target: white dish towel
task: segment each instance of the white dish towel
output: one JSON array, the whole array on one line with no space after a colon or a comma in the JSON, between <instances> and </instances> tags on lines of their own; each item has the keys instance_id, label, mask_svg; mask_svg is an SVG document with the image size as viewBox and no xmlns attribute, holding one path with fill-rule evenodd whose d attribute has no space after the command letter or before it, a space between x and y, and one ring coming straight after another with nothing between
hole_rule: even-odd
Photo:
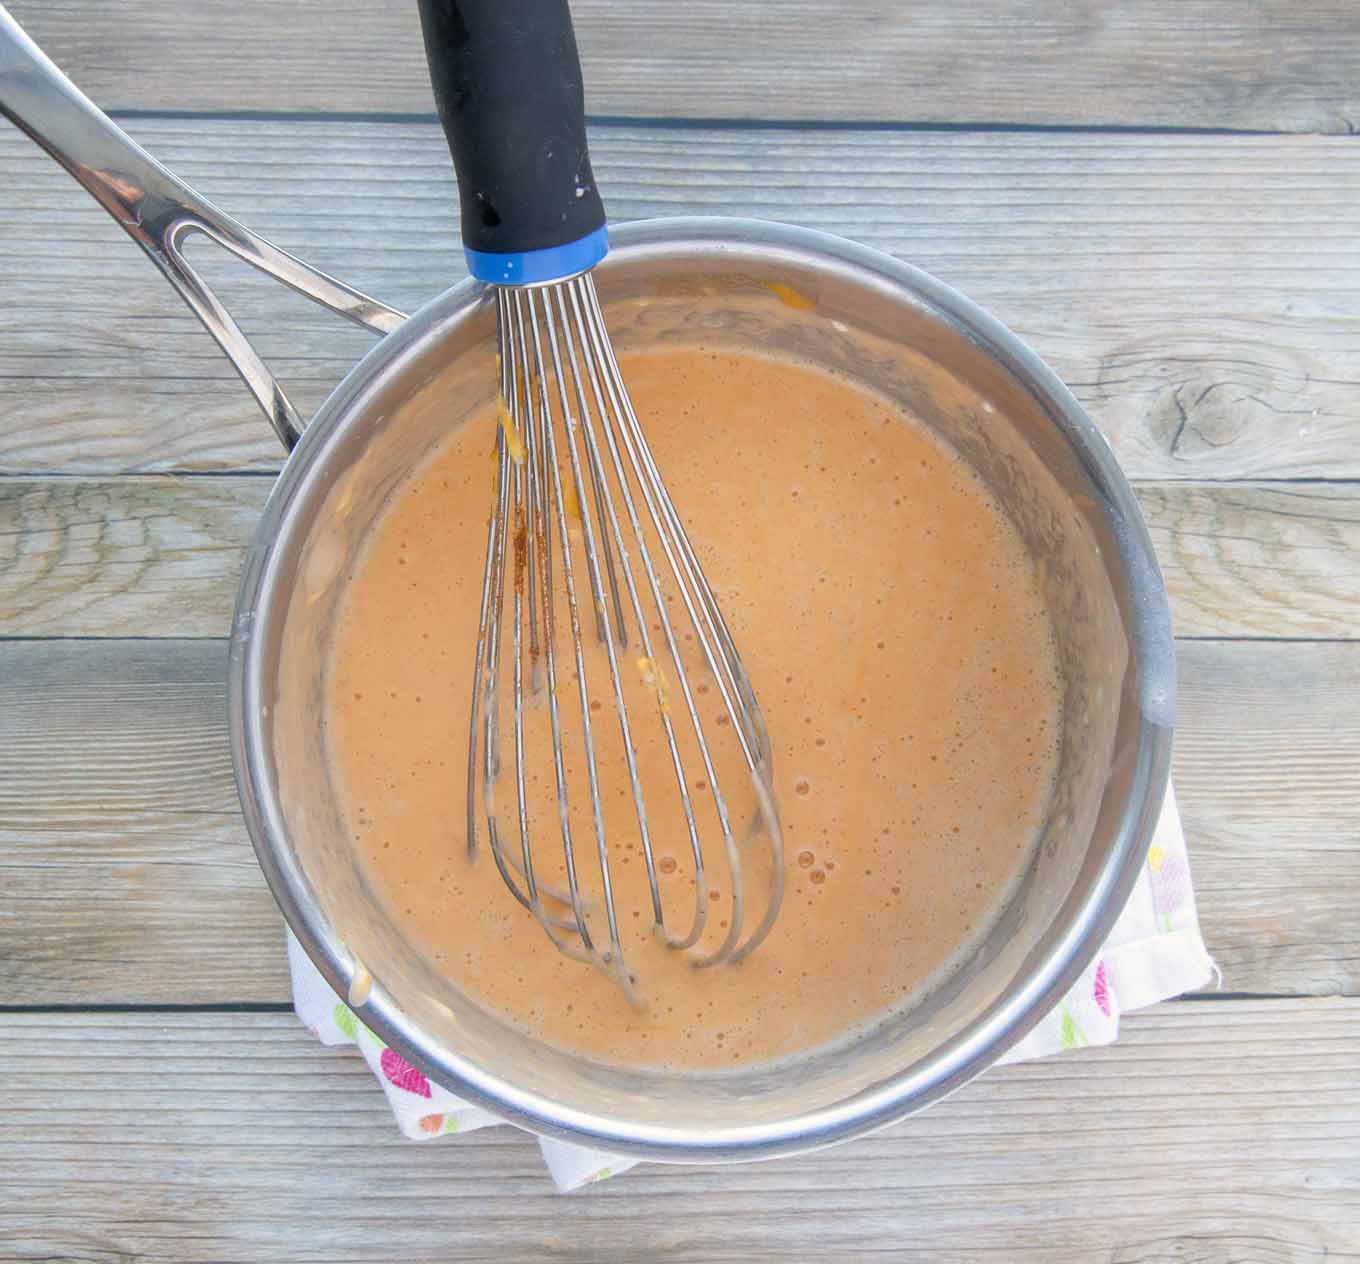
<instances>
[{"instance_id":1,"label":"white dish towel","mask_svg":"<svg viewBox=\"0 0 1360 1264\"><path fill-rule=\"evenodd\" d=\"M1111 1043L1116 1038L1120 1015L1204 986L1216 972L1198 927L1186 847L1174 793L1169 790L1141 878L1102 950L1056 1009L1002 1058L1002 1063L1027 1060L1078 1047ZM302 1022L326 1045L356 1044L384 1090L401 1132L410 1139L422 1141L503 1123L492 1113L467 1103L433 1083L365 1027L322 978L290 932L288 949L295 1009ZM638 1161L544 1138L537 1138L549 1173L558 1190L563 1193L626 1171Z\"/></svg>"}]
</instances>

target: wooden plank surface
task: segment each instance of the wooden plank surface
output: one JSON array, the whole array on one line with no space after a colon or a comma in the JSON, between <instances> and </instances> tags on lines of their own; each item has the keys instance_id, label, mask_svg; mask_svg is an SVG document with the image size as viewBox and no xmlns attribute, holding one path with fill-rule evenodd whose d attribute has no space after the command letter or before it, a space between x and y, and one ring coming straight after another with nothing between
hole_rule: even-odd
<instances>
[{"instance_id":1,"label":"wooden plank surface","mask_svg":"<svg viewBox=\"0 0 1360 1264\"><path fill-rule=\"evenodd\" d=\"M268 476L134 477L0 479L0 636L195 637L224 635L228 628L244 554L272 482ZM1360 488L1352 484L1207 484L1170 482L1139 485L1137 489L1170 590L1176 628L1182 636L1357 638L1356 610L1360 592Z\"/></svg>"},{"instance_id":2,"label":"wooden plank surface","mask_svg":"<svg viewBox=\"0 0 1360 1264\"><path fill-rule=\"evenodd\" d=\"M288 999L280 920L257 868L237 810L225 729L225 645L215 641L0 641L0 748L8 752L0 783L0 1004L279 1002ZM1360 789L1360 643L1212 641L1182 643L1180 722L1173 770L1190 844L1204 933L1232 991L1360 995L1360 852L1355 845L1355 805Z\"/></svg>"},{"instance_id":3,"label":"wooden plank surface","mask_svg":"<svg viewBox=\"0 0 1360 1264\"><path fill-rule=\"evenodd\" d=\"M1155 479L1360 478L1360 445L1354 443L1360 359L1360 144L1346 138L718 130L610 127L597 130L596 163L616 219L692 212L761 215L844 232L919 264L978 299L1027 338L1089 406L1132 476ZM0 206L0 266L8 298L0 314L0 472L22 473L277 468L281 454L227 362L148 263L98 207L23 136L0 129L0 165L9 179ZM135 119L133 134L225 206L288 248L408 311L462 272L448 155L433 123ZM204 263L301 406L312 409L372 340L204 247Z\"/></svg>"},{"instance_id":4,"label":"wooden plank surface","mask_svg":"<svg viewBox=\"0 0 1360 1264\"><path fill-rule=\"evenodd\" d=\"M590 109L597 114L676 117L1161 126L1348 133L1360 122L1360 32L1350 0L1256 0L1251 4L1213 0L1141 0L1136 6L1089 0L1037 6L1010 0L917 0L905 6L874 0L708 0L575 0L573 5ZM415 6L402 0L341 0L325 6L248 0L228 6L164 0L11 0L12 11L57 62L107 109L433 112Z\"/></svg>"},{"instance_id":5,"label":"wooden plank surface","mask_svg":"<svg viewBox=\"0 0 1360 1264\"><path fill-rule=\"evenodd\" d=\"M226 647L224 642L83 642L54 640L0 645L0 748L6 751L0 790L0 1005L109 1001L198 1003L286 997L281 919L264 883L241 821L227 744L225 702Z\"/></svg>"},{"instance_id":6,"label":"wooden plank surface","mask_svg":"<svg viewBox=\"0 0 1360 1264\"><path fill-rule=\"evenodd\" d=\"M0 636L195 637L227 634L244 556L273 480L269 477L192 477L0 479Z\"/></svg>"},{"instance_id":7,"label":"wooden plank surface","mask_svg":"<svg viewBox=\"0 0 1360 1264\"><path fill-rule=\"evenodd\" d=\"M1352 1260L1360 1256L1360 1105L1353 1088L1360 1055L1360 1001L1307 999L1230 1003L1184 1001L1125 1018L1118 1044L990 1072L943 1103L872 1137L801 1158L721 1169L649 1166L571 1198L554 1197L531 1139L500 1127L423 1144L400 1141L381 1092L354 1050L324 1051L290 1014L0 1015L0 1075L10 1101L0 1120L0 1250L7 1259L316 1261L477 1259L713 1261L868 1258L1069 1262Z\"/></svg>"},{"instance_id":8,"label":"wooden plank surface","mask_svg":"<svg viewBox=\"0 0 1360 1264\"><path fill-rule=\"evenodd\" d=\"M1174 625L1181 636L1328 637L1347 639L1360 635L1360 487L1355 484L1298 484L1262 485L1241 482L1209 485L1184 483L1139 484L1135 486L1171 596Z\"/></svg>"},{"instance_id":9,"label":"wooden plank surface","mask_svg":"<svg viewBox=\"0 0 1360 1264\"><path fill-rule=\"evenodd\" d=\"M574 0L589 91L596 165L614 220L688 213L762 215L847 234L925 267L989 307L1050 361L1101 424L1137 488L1165 569L1183 642L1175 770L1205 937L1230 991L1129 1017L1116 1046L995 1072L916 1120L825 1154L732 1170L646 1168L572 1199L553 1198L530 1140L502 1128L423 1147L400 1141L380 1093L355 1055L321 1048L278 1008L288 997L281 922L244 836L226 747L224 642L241 556L282 454L215 346L117 227L28 141L0 122L0 1062L0 1260L866 1259L1261 1262L1360 1258L1360 712L1360 236L1360 25L1353 0L1140 0L1140 4L829 0ZM18 18L138 139L252 227L407 311L462 275L452 178L431 105L412 0L194 5L185 0L7 0ZM305 411L311 411L372 340L204 248L196 257Z\"/></svg>"}]
</instances>

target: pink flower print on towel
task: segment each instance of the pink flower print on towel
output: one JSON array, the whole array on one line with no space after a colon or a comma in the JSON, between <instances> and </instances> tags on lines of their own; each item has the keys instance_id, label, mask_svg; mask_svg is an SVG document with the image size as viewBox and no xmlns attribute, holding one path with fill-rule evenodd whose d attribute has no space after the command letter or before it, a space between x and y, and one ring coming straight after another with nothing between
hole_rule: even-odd
<instances>
[{"instance_id":1,"label":"pink flower print on towel","mask_svg":"<svg viewBox=\"0 0 1360 1264\"><path fill-rule=\"evenodd\" d=\"M1111 1006L1105 964L1103 958L1098 963L1093 982L1093 996L1097 1006L1103 1015L1108 1018L1111 1014Z\"/></svg>"},{"instance_id":2,"label":"pink flower print on towel","mask_svg":"<svg viewBox=\"0 0 1360 1264\"><path fill-rule=\"evenodd\" d=\"M428 1099L432 1096L430 1086L425 1076L389 1047L382 1052L380 1063L383 1074L394 1086Z\"/></svg>"}]
</instances>

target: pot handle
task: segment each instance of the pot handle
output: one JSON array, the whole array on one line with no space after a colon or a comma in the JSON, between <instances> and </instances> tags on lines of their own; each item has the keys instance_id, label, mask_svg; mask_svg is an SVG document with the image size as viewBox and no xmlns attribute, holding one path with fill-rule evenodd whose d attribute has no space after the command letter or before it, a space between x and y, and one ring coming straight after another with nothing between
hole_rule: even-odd
<instances>
[{"instance_id":1,"label":"pot handle","mask_svg":"<svg viewBox=\"0 0 1360 1264\"><path fill-rule=\"evenodd\" d=\"M5 115L63 166L149 255L223 349L290 452L306 424L245 334L184 255L185 239L196 232L204 234L241 259L316 302L374 332L387 334L403 323L405 315L348 286L277 247L217 208L148 154L74 86L0 4L0 114Z\"/></svg>"}]
</instances>

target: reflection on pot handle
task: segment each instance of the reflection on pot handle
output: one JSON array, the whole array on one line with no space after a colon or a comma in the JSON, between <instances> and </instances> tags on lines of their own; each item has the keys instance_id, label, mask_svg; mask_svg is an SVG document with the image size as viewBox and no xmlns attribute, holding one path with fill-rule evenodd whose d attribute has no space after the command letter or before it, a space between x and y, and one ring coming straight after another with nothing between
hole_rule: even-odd
<instances>
[{"instance_id":1,"label":"reflection on pot handle","mask_svg":"<svg viewBox=\"0 0 1360 1264\"><path fill-rule=\"evenodd\" d=\"M0 4L0 110L70 172L148 254L225 351L285 445L291 451L306 424L241 329L184 255L185 239L196 232L204 234L246 262L320 304L377 333L391 332L405 320L404 314L373 299L283 251L217 208L150 156L74 86Z\"/></svg>"}]
</instances>

